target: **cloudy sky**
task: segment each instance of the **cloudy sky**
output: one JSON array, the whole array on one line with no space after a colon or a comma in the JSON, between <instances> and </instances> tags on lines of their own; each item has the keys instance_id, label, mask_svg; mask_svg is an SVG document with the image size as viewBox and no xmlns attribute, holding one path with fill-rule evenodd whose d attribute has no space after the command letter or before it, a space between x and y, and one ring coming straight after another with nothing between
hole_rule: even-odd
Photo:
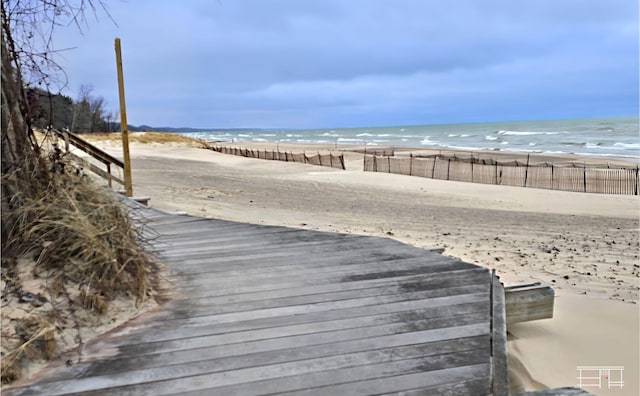
<instances>
[{"instance_id":1,"label":"cloudy sky","mask_svg":"<svg viewBox=\"0 0 640 396\"><path fill-rule=\"evenodd\" d=\"M118 108L114 39L120 36L122 43L129 124L158 126L300 128L404 125L495 121L638 116L638 2L634 0L293 0L105 0L116 25L100 12L98 21L90 14L87 27L80 33L76 27L58 28L54 39L56 48L76 47L58 58L70 78L66 93L75 98L80 84L93 84L96 94L104 97L112 109Z\"/></svg>"}]
</instances>

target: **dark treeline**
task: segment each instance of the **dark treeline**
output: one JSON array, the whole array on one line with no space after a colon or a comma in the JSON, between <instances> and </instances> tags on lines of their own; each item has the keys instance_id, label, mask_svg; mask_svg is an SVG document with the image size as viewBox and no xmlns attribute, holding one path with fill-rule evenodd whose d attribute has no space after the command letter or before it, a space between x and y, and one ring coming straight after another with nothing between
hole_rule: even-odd
<instances>
[{"instance_id":1,"label":"dark treeline","mask_svg":"<svg viewBox=\"0 0 640 396\"><path fill-rule=\"evenodd\" d=\"M30 88L26 89L28 100L31 106L32 124L35 128L46 128L50 126L60 130L66 128L77 133L108 132L114 132L119 131L118 114L107 110L104 98L94 95L90 86L84 85L80 87L78 98L75 100L68 96L60 94L52 94L38 88Z\"/></svg>"}]
</instances>

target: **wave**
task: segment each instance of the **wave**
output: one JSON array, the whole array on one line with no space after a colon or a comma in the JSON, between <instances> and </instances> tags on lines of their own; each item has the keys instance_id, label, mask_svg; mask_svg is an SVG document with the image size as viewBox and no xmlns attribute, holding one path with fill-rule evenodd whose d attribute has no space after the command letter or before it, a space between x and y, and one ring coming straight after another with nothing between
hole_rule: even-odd
<instances>
[{"instance_id":1,"label":"wave","mask_svg":"<svg viewBox=\"0 0 640 396\"><path fill-rule=\"evenodd\" d=\"M614 143L613 146L614 148L627 149L632 149L636 150L640 149L640 143Z\"/></svg>"},{"instance_id":2,"label":"wave","mask_svg":"<svg viewBox=\"0 0 640 396\"><path fill-rule=\"evenodd\" d=\"M368 133L367 133L362 133L355 135L358 137L371 137L375 135Z\"/></svg>"},{"instance_id":3,"label":"wave","mask_svg":"<svg viewBox=\"0 0 640 396\"><path fill-rule=\"evenodd\" d=\"M439 143L437 142L432 141L428 138L430 138L430 136L426 136L428 137L424 137L420 144L425 145L439 145Z\"/></svg>"},{"instance_id":4,"label":"wave","mask_svg":"<svg viewBox=\"0 0 640 396\"><path fill-rule=\"evenodd\" d=\"M514 131L504 130L500 130L496 132L501 135L514 135L519 136L540 135L555 135L563 133L567 133L565 132L545 132L523 131Z\"/></svg>"},{"instance_id":5,"label":"wave","mask_svg":"<svg viewBox=\"0 0 640 396\"><path fill-rule=\"evenodd\" d=\"M489 135L487 135L486 137L485 135L485 140L493 141L498 140L498 137L493 136Z\"/></svg>"},{"instance_id":6,"label":"wave","mask_svg":"<svg viewBox=\"0 0 640 396\"><path fill-rule=\"evenodd\" d=\"M576 152L573 154L584 156L608 157L624 158L628 158L639 159L640 157L636 155L619 154L603 153L578 152Z\"/></svg>"},{"instance_id":7,"label":"wave","mask_svg":"<svg viewBox=\"0 0 640 396\"><path fill-rule=\"evenodd\" d=\"M575 146L584 147L588 144L587 143L581 142L566 142L564 141L559 143L562 145L569 146Z\"/></svg>"}]
</instances>

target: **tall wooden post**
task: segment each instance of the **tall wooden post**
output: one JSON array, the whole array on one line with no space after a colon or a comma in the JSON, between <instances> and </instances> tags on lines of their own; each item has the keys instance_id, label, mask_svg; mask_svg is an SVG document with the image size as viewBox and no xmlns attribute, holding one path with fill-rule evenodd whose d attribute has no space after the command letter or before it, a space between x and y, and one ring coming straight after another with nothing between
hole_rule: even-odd
<instances>
[{"instance_id":1,"label":"tall wooden post","mask_svg":"<svg viewBox=\"0 0 640 396\"><path fill-rule=\"evenodd\" d=\"M120 39L116 37L115 44L119 92L122 140L124 161L124 176L126 195L130 198L133 194L132 188L131 167L129 150L128 131L126 113L126 109L124 85L121 50Z\"/></svg>"}]
</instances>

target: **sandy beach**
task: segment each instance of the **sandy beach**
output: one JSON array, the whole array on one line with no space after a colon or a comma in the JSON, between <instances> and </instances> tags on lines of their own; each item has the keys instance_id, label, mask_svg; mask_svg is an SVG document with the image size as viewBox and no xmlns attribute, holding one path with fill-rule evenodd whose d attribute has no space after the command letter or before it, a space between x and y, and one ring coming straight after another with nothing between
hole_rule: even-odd
<instances>
[{"instance_id":1,"label":"sandy beach","mask_svg":"<svg viewBox=\"0 0 640 396\"><path fill-rule=\"evenodd\" d=\"M307 229L390 237L415 246L440 246L446 249L444 254L496 270L505 285L539 281L553 286L556 295L554 319L511 325L508 330L512 390L528 390L577 385L577 366L624 366L624 388L589 387L585 389L597 395L639 395L639 312L638 299L640 268L639 197L578 193L444 181L390 174L362 172L362 154L344 151L346 170L293 163L244 158L196 148L170 145L133 144L131 148L134 196L150 196L149 206L166 211L183 211L192 215L259 224L280 225ZM120 158L122 153L117 143L104 141L95 143ZM314 152L331 148L294 146L297 151Z\"/></svg>"}]
</instances>

